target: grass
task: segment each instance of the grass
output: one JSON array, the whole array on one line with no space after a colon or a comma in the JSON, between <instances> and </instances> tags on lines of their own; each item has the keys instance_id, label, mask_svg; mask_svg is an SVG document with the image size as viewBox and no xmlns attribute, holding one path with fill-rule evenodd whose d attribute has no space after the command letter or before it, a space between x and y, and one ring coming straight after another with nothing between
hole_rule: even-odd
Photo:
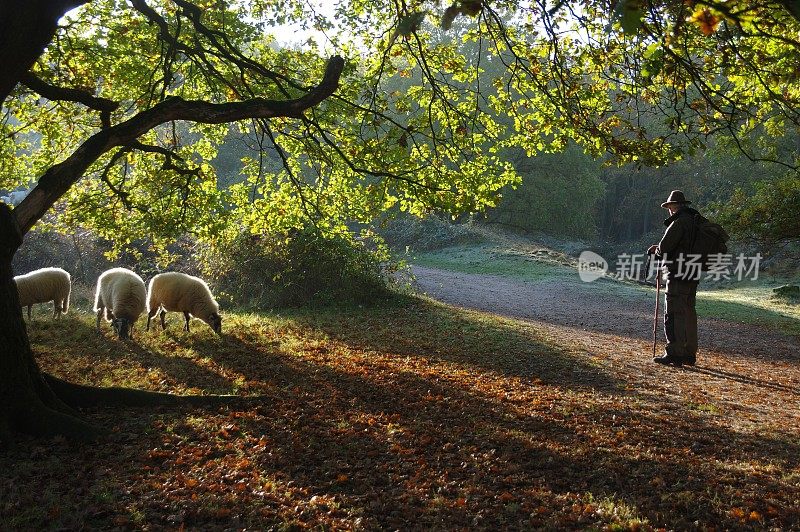
<instances>
[{"instance_id":1,"label":"grass","mask_svg":"<svg viewBox=\"0 0 800 532\"><path fill-rule=\"evenodd\" d=\"M96 409L83 414L111 431L98 445L77 448L62 441L30 441L0 455L0 522L24 529L123 528L175 529L262 528L397 529L510 528L514 529L793 528L800 523L796 502L800 493L797 441L765 422L750 430L727 423L705 400L660 393L659 382L618 371L631 361L610 363L578 342L558 338L536 325L411 298L372 307L321 308L267 313L226 313L222 339L196 320L191 333L182 332L175 314L166 333L136 331L136 342L115 341L107 326L97 333L92 314L75 310L58 322L40 314L28 328L38 360L45 369L75 382L128 386L181 393L233 393L260 397L247 407L202 409ZM750 416L777 416L784 396L772 395L773 410L754 409ZM725 409L744 404L745 393L737 393ZM701 378L687 373L681 380Z\"/></svg>"},{"instance_id":2,"label":"grass","mask_svg":"<svg viewBox=\"0 0 800 532\"><path fill-rule=\"evenodd\" d=\"M411 260L418 265L467 273L488 274L497 275L527 280L543 280L574 275L575 270L562 262L562 255L544 250L521 250L488 244L457 246L419 254Z\"/></svg>"},{"instance_id":3,"label":"grass","mask_svg":"<svg viewBox=\"0 0 800 532\"><path fill-rule=\"evenodd\" d=\"M728 287L712 290L699 290L697 304L698 314L704 317L711 317L734 322L764 325L781 331L787 334L800 335L800 304L793 303L773 297L772 289L776 283L763 280L759 282L741 282Z\"/></svg>"}]
</instances>

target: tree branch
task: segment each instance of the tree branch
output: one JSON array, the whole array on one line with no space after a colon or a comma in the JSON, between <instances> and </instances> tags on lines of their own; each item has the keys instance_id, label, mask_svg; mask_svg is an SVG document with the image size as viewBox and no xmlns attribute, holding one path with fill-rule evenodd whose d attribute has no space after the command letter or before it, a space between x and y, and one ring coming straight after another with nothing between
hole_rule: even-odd
<instances>
[{"instance_id":1,"label":"tree branch","mask_svg":"<svg viewBox=\"0 0 800 532\"><path fill-rule=\"evenodd\" d=\"M70 101L80 103L87 107L101 112L101 118L104 128L110 127L110 113L114 111L119 107L119 103L109 99L95 96L87 91L78 89L61 87L50 84L39 78L32 73L28 72L21 78L20 82L38 94L52 101Z\"/></svg>"},{"instance_id":2,"label":"tree branch","mask_svg":"<svg viewBox=\"0 0 800 532\"><path fill-rule=\"evenodd\" d=\"M302 97L291 100L272 100L257 98L244 101L216 104L205 101L184 100L178 97L169 98L121 123L101 131L89 138L66 160L52 167L38 180L38 184L14 210L16 220L23 233L27 232L47 211L84 173L95 161L114 147L128 145L148 131L170 120L181 120L211 124L227 123L250 118L301 117L303 111L320 103L336 91L344 65L343 57L335 56L329 60L322 80L319 85Z\"/></svg>"},{"instance_id":3,"label":"tree branch","mask_svg":"<svg viewBox=\"0 0 800 532\"><path fill-rule=\"evenodd\" d=\"M43 97L53 101L71 101L80 103L92 109L100 111L114 111L119 107L119 103L109 99L95 96L87 91L77 89L61 87L53 85L42 80L29 72L22 77L20 82Z\"/></svg>"}]
</instances>

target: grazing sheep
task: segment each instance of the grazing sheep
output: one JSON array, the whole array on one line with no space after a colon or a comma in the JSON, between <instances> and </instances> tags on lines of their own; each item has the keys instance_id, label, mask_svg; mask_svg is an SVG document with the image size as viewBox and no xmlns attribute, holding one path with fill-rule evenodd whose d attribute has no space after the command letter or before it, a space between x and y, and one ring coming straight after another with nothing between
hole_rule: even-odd
<instances>
[{"instance_id":1,"label":"grazing sheep","mask_svg":"<svg viewBox=\"0 0 800 532\"><path fill-rule=\"evenodd\" d=\"M27 307L27 313L29 321L32 316L31 312L33 304L54 301L54 317L58 318L60 314L68 311L71 288L71 278L69 273L59 268L43 268L24 275L14 277L17 287L21 307Z\"/></svg>"},{"instance_id":2,"label":"grazing sheep","mask_svg":"<svg viewBox=\"0 0 800 532\"><path fill-rule=\"evenodd\" d=\"M113 268L102 273L98 279L96 293L94 309L97 313L96 325L99 329L101 317L104 310L106 320L111 322L113 328L117 333L120 339L126 340L131 338L133 326L139 317L144 311L147 297L145 283L136 273L124 268Z\"/></svg>"},{"instance_id":3,"label":"grazing sheep","mask_svg":"<svg viewBox=\"0 0 800 532\"><path fill-rule=\"evenodd\" d=\"M219 307L206 283L199 278L178 272L167 272L155 276L149 283L148 298L148 314L147 329L149 330L151 318L161 309L160 314L162 329L166 329L165 318L167 311L174 311L183 312L185 320L184 330L188 332L190 316L200 319L209 325L214 332L221 335L221 325L222 319L219 313Z\"/></svg>"}]
</instances>

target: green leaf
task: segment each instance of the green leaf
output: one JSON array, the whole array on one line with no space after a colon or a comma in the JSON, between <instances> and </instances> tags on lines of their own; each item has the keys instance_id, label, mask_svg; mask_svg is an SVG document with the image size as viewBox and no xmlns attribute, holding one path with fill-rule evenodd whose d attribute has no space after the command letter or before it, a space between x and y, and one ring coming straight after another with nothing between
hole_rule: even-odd
<instances>
[{"instance_id":1,"label":"green leaf","mask_svg":"<svg viewBox=\"0 0 800 532\"><path fill-rule=\"evenodd\" d=\"M642 77L649 78L654 76L661 72L664 64L663 60L664 54L663 48L661 47L660 43L651 43L644 52L644 64L641 71Z\"/></svg>"}]
</instances>

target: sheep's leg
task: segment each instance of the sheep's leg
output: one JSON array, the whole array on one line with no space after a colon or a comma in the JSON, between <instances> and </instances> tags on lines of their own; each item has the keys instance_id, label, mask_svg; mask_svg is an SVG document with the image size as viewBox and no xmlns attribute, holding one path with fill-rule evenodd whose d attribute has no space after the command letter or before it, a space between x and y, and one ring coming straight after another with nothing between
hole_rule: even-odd
<instances>
[{"instance_id":1,"label":"sheep's leg","mask_svg":"<svg viewBox=\"0 0 800 532\"><path fill-rule=\"evenodd\" d=\"M28 320L31 321L32 319L32 305L28 305L27 310Z\"/></svg>"},{"instance_id":2,"label":"sheep's leg","mask_svg":"<svg viewBox=\"0 0 800 532\"><path fill-rule=\"evenodd\" d=\"M185 320L185 325L184 329L187 333L188 332L191 330L189 328L190 314L187 312L185 311L183 312Z\"/></svg>"},{"instance_id":3,"label":"sheep's leg","mask_svg":"<svg viewBox=\"0 0 800 532\"><path fill-rule=\"evenodd\" d=\"M151 319L156 315L158 311L158 307L152 307L152 310L149 311L148 314L147 318L146 331L149 331L150 327Z\"/></svg>"},{"instance_id":4,"label":"sheep's leg","mask_svg":"<svg viewBox=\"0 0 800 532\"><path fill-rule=\"evenodd\" d=\"M60 317L60 311L59 313L60 307L60 302L56 299L55 298L53 302L54 306L54 318L57 319Z\"/></svg>"},{"instance_id":5,"label":"sheep's leg","mask_svg":"<svg viewBox=\"0 0 800 532\"><path fill-rule=\"evenodd\" d=\"M162 330L165 330L166 328L165 320L166 310L162 309L160 314L160 318L162 326Z\"/></svg>"},{"instance_id":6,"label":"sheep's leg","mask_svg":"<svg viewBox=\"0 0 800 532\"><path fill-rule=\"evenodd\" d=\"M96 328L99 329L100 327L100 325L101 317L104 311L104 307L100 307L97 312L96 321Z\"/></svg>"}]
</instances>

